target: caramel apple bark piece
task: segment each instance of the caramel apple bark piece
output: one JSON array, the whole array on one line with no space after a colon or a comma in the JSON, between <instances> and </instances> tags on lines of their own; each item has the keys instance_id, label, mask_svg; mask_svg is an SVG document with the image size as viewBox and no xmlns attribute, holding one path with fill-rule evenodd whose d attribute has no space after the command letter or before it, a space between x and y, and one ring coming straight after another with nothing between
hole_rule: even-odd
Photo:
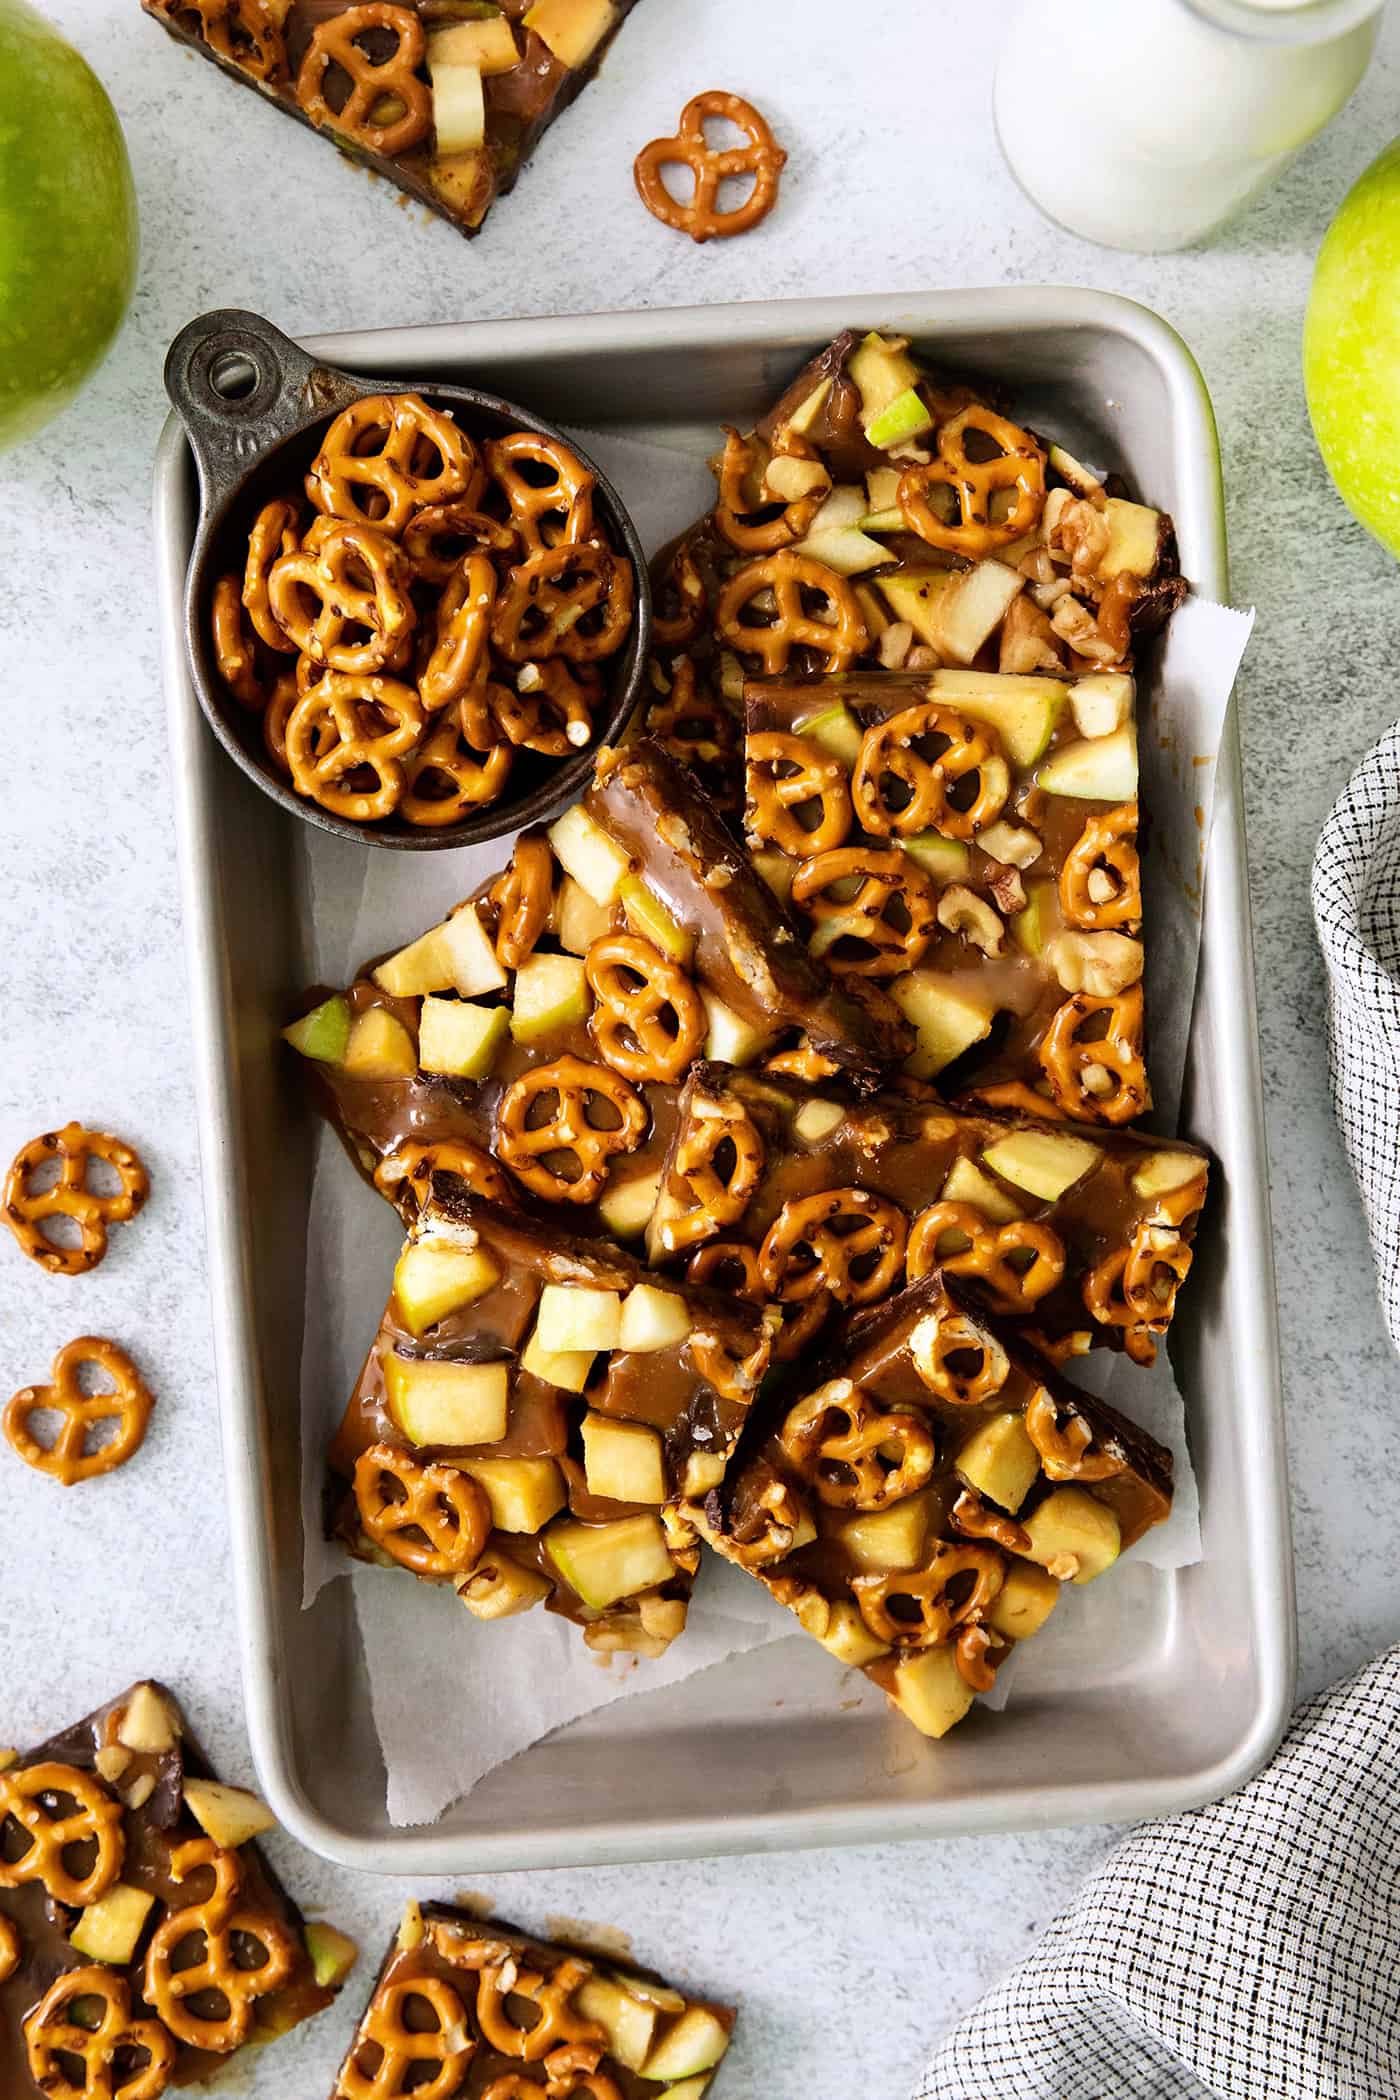
<instances>
[{"instance_id":1,"label":"caramel apple bark piece","mask_svg":"<svg viewBox=\"0 0 1400 2100\"><path fill-rule=\"evenodd\" d=\"M804 1346L834 1312L865 1304L940 1265L982 1281L996 1306L1059 1361L1104 1343L1149 1364L1172 1319L1207 1190L1210 1160L1200 1147L1109 1128L1043 1122L1027 1115L953 1108L915 1089L852 1099L833 1081L814 1089L783 1077L703 1065L685 1085L647 1242L651 1262L780 1307L786 1323L774 1346L779 1359Z\"/></svg>"},{"instance_id":2,"label":"caramel apple bark piece","mask_svg":"<svg viewBox=\"0 0 1400 2100\"><path fill-rule=\"evenodd\" d=\"M679 1504L721 1479L767 1365L771 1323L759 1308L725 1294L658 1277L622 1251L483 1202L452 1175L438 1174L427 1188L397 1266L393 1292L329 1457L338 1492L333 1527L352 1552L455 1587L477 1617L501 1618L540 1602L582 1623L589 1646L659 1653L682 1627L698 1551Z\"/></svg>"},{"instance_id":3,"label":"caramel apple bark piece","mask_svg":"<svg viewBox=\"0 0 1400 2100\"><path fill-rule=\"evenodd\" d=\"M838 1661L861 1668L921 1732L939 1738L964 1717L1017 1640L1031 1637L1059 1604L1062 1587L1094 1580L1171 1509L1171 1453L1106 1405L1073 1387L1010 1326L989 1313L982 1293L937 1269L883 1306L850 1316L821 1361L766 1408L754 1454L690 1513L698 1529L727 1558L748 1569Z\"/></svg>"},{"instance_id":4,"label":"caramel apple bark piece","mask_svg":"<svg viewBox=\"0 0 1400 2100\"><path fill-rule=\"evenodd\" d=\"M365 0L343 6L328 0L237 0L185 6L178 0L142 0L143 7L179 42L198 50L224 70L438 213L469 238L479 231L496 198L510 190L546 132L590 80L636 0L430 0Z\"/></svg>"},{"instance_id":5,"label":"caramel apple bark piece","mask_svg":"<svg viewBox=\"0 0 1400 2100\"><path fill-rule=\"evenodd\" d=\"M810 945L839 979L877 982L910 1021L918 1039L905 1069L950 1091L1043 1104L1039 1112L1085 1123L1131 1121L1151 1106L1144 1060L1142 888L1137 847L1138 785L1134 680L1124 671L1091 671L1076 679L945 668L921 678L861 674L827 681L755 682L746 686L746 837L764 875L786 898Z\"/></svg>"},{"instance_id":6,"label":"caramel apple bark piece","mask_svg":"<svg viewBox=\"0 0 1400 2100\"><path fill-rule=\"evenodd\" d=\"M355 1960L355 1946L331 1926L306 1924L253 1840L273 1819L255 1795L217 1781L168 1688L144 1680L40 1746L5 1763L0 1773L0 1937L9 1953L0 1968L0 2089L14 2100L56 2089L55 2066L117 2047L132 2067L146 2066L150 2096L208 2078L241 2050L276 2038L328 2006Z\"/></svg>"},{"instance_id":7,"label":"caramel apple bark piece","mask_svg":"<svg viewBox=\"0 0 1400 2100\"><path fill-rule=\"evenodd\" d=\"M666 2093L674 2100L700 2100L728 2047L736 2016L733 2008L681 1992L649 1972L623 1967L614 1958L540 1941L499 1920L482 1920L447 1904L410 1902L382 1964L363 2016L339 2074L330 2100L358 2100L382 2083L384 2063L392 2059L394 2075L422 2065L419 2081L437 2091L522 2100L525 2093L590 2095L590 2100L643 2100Z\"/></svg>"}]
</instances>

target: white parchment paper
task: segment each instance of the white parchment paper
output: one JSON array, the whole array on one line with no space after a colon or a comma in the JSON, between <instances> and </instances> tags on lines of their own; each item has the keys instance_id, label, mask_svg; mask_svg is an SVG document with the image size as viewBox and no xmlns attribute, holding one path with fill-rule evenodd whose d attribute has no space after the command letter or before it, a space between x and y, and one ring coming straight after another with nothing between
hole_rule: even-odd
<instances>
[{"instance_id":1,"label":"white parchment paper","mask_svg":"<svg viewBox=\"0 0 1400 2100\"><path fill-rule=\"evenodd\" d=\"M793 1619L740 1571L706 1554L685 1634L661 1659L594 1658L572 1626L540 1610L498 1626L474 1621L451 1593L373 1568L352 1567L323 1536L324 1454L378 1324L402 1230L390 1207L369 1194L336 1141L325 1131L319 1141L311 1210L302 1375L304 1590L308 1603L329 1578L351 1579L386 1769L388 1815L395 1824L430 1823L489 1770L570 1721L634 1692L660 1690L745 1650L792 1637ZM1254 617L1193 598L1175 615L1159 657L1155 699L1139 718L1143 803L1150 816L1143 840L1151 1072L1159 1131L1176 1131L1200 938L1202 887L1218 750L1228 699ZM369 853L320 836L311 843L314 978L345 983L354 965L413 937L506 861L511 842L422 856ZM1176 1494L1172 1517L1133 1548L1132 1563L1055 1615L1033 1646L1014 1655L986 1703L1003 1706L1019 1684L1049 1678L1086 1647L1102 1647L1105 1618L1130 1601L1123 1580L1151 1581L1148 1570L1185 1566L1201 1556L1197 1490L1186 1444L1183 1405L1164 1354L1150 1373L1103 1351L1073 1365L1071 1374L1158 1437L1175 1454ZM619 433L586 431L579 438L614 482L649 548L683 528L709 502L713 484L701 454ZM852 1675L832 1670L832 1699L850 1704Z\"/></svg>"}]
</instances>

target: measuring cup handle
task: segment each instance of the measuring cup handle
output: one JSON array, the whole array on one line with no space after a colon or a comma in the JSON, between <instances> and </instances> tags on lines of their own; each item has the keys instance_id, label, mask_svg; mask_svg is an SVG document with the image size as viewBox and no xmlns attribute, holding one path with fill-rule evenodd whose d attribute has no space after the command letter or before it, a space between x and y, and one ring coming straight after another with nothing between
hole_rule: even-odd
<instances>
[{"instance_id":1,"label":"measuring cup handle","mask_svg":"<svg viewBox=\"0 0 1400 2100\"><path fill-rule=\"evenodd\" d=\"M359 394L354 382L316 363L271 323L250 312L228 309L208 313L186 325L171 345L164 367L164 386L193 447L206 507L238 482L259 454L305 425L336 412Z\"/></svg>"}]
</instances>

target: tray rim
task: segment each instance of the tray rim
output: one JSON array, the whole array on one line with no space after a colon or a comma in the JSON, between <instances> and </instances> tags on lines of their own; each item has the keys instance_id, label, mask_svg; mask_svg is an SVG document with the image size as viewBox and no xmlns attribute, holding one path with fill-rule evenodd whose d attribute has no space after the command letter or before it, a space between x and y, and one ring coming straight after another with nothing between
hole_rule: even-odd
<instances>
[{"instance_id":1,"label":"tray rim","mask_svg":"<svg viewBox=\"0 0 1400 2100\"><path fill-rule=\"evenodd\" d=\"M264 1523L267 1453L244 1227L233 1054L213 887L198 879L211 858L211 817L196 788L195 741L205 730L185 668L181 617L186 559L177 510L188 447L172 414L156 447L154 506L162 675L166 693L209 1266L210 1303L246 1724L258 1780L280 1824L318 1856L363 1872L437 1875L605 1864L1130 1821L1194 1808L1242 1786L1272 1756L1292 1710L1296 1665L1294 1578L1239 734L1232 703L1219 750L1216 807L1234 818L1213 828L1206 917L1231 926L1248 1001L1219 1044L1220 1090L1236 1109L1231 1185L1238 1267L1230 1302L1241 1354L1255 1372L1248 1436L1256 1488L1249 1627L1260 1692L1250 1724L1229 1752L1174 1779L1038 1781L973 1799L852 1803L838 1809L778 1809L724 1818L691 1815L639 1824L623 1815L589 1825L568 1845L556 1831L443 1832L437 1824L365 1832L316 1808L300 1779L284 1689L286 1670ZM1153 361L1169 390L1177 436L1175 461L1203 528L1194 579L1206 595L1228 603L1228 562L1218 436L1205 380L1183 338L1153 310L1119 295L1085 288L1029 285L768 301L352 330L298 339L311 354L374 372L465 360L472 335L488 336L497 362L547 351L671 350L829 339L840 327L900 324L922 332L1075 328L1125 337Z\"/></svg>"}]
</instances>

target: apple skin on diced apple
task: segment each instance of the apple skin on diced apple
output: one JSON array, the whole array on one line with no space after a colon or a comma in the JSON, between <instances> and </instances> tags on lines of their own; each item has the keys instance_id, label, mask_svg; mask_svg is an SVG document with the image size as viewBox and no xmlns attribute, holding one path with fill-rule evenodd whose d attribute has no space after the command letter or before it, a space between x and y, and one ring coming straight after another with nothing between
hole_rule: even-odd
<instances>
[{"instance_id":1,"label":"apple skin on diced apple","mask_svg":"<svg viewBox=\"0 0 1400 2100\"><path fill-rule=\"evenodd\" d=\"M407 1358L392 1350L384 1356L383 1371L390 1412L409 1441L419 1446L468 1447L499 1441L506 1433L509 1413L509 1371L506 1363L471 1364L439 1360Z\"/></svg>"},{"instance_id":2,"label":"apple skin on diced apple","mask_svg":"<svg viewBox=\"0 0 1400 2100\"><path fill-rule=\"evenodd\" d=\"M477 1080L488 1077L510 1028L510 1008L484 1007L474 1001L425 996L420 1007L418 1062L422 1070L446 1076Z\"/></svg>"},{"instance_id":3,"label":"apple skin on diced apple","mask_svg":"<svg viewBox=\"0 0 1400 2100\"><path fill-rule=\"evenodd\" d=\"M620 1419L598 1412L589 1412L582 1425L585 1477L590 1494L617 1502L661 1505L669 1494L660 1432L647 1424Z\"/></svg>"},{"instance_id":4,"label":"apple skin on diced apple","mask_svg":"<svg viewBox=\"0 0 1400 2100\"><path fill-rule=\"evenodd\" d=\"M616 928L612 908L598 905L572 876L566 874L559 888L556 901L555 920L559 945L573 955L584 957L595 941L610 934Z\"/></svg>"},{"instance_id":5,"label":"apple skin on diced apple","mask_svg":"<svg viewBox=\"0 0 1400 2100\"><path fill-rule=\"evenodd\" d=\"M617 10L612 0L535 0L524 18L524 26L537 34L560 63L573 70L583 66L618 21Z\"/></svg>"},{"instance_id":6,"label":"apple skin on diced apple","mask_svg":"<svg viewBox=\"0 0 1400 2100\"><path fill-rule=\"evenodd\" d=\"M1205 1173L1207 1164L1199 1155L1168 1149L1152 1153L1134 1173L1131 1185L1136 1194L1144 1198L1163 1195L1187 1185Z\"/></svg>"},{"instance_id":7,"label":"apple skin on diced apple","mask_svg":"<svg viewBox=\"0 0 1400 2100\"><path fill-rule=\"evenodd\" d=\"M1057 885L1049 880L1040 880L1026 886L1027 902L1021 910L1013 914L1010 923L1013 939L1022 952L1031 956L1041 955L1059 922Z\"/></svg>"},{"instance_id":8,"label":"apple skin on diced apple","mask_svg":"<svg viewBox=\"0 0 1400 2100\"><path fill-rule=\"evenodd\" d=\"M727 2051L730 2038L728 2030L716 2016L702 2006L689 2006L658 2041L643 2067L642 2075L649 2079L663 2081L687 2079L712 2069Z\"/></svg>"},{"instance_id":9,"label":"apple skin on diced apple","mask_svg":"<svg viewBox=\"0 0 1400 2100\"><path fill-rule=\"evenodd\" d=\"M856 385L861 397L860 421L865 428L897 398L917 386L921 377L918 367L901 346L872 331L866 335L847 361L847 377Z\"/></svg>"},{"instance_id":10,"label":"apple skin on diced apple","mask_svg":"<svg viewBox=\"0 0 1400 2100\"><path fill-rule=\"evenodd\" d=\"M813 741L849 768L853 768L859 759L863 740L861 727L848 707L842 701L821 705L812 713L794 724L795 732L802 737Z\"/></svg>"},{"instance_id":11,"label":"apple skin on diced apple","mask_svg":"<svg viewBox=\"0 0 1400 2100\"><path fill-rule=\"evenodd\" d=\"M898 840L900 849L941 884L951 884L966 881L971 858L968 846L961 841L948 839L935 831L910 834Z\"/></svg>"},{"instance_id":12,"label":"apple skin on diced apple","mask_svg":"<svg viewBox=\"0 0 1400 2100\"><path fill-rule=\"evenodd\" d=\"M1103 1155L1099 1147L1086 1140L1058 1131L1017 1130L987 1146L982 1153L983 1163L1002 1179L1026 1190L1040 1201L1053 1202L1100 1164Z\"/></svg>"},{"instance_id":13,"label":"apple skin on diced apple","mask_svg":"<svg viewBox=\"0 0 1400 2100\"><path fill-rule=\"evenodd\" d=\"M1138 760L1136 732L1130 721L1108 736L1082 740L1059 747L1040 767L1036 784L1049 794L1120 804L1135 799L1138 789Z\"/></svg>"},{"instance_id":14,"label":"apple skin on diced apple","mask_svg":"<svg viewBox=\"0 0 1400 2100\"><path fill-rule=\"evenodd\" d=\"M357 1944L337 1928L322 1921L311 1921L306 1924L303 1935L317 1985L323 1989L338 1989L353 1968L359 1952Z\"/></svg>"},{"instance_id":15,"label":"apple skin on diced apple","mask_svg":"<svg viewBox=\"0 0 1400 2100\"><path fill-rule=\"evenodd\" d=\"M619 896L630 930L682 968L689 967L694 954L695 935L679 924L672 913L648 888L640 876L632 875L624 879L619 890Z\"/></svg>"},{"instance_id":16,"label":"apple skin on diced apple","mask_svg":"<svg viewBox=\"0 0 1400 2100\"><path fill-rule=\"evenodd\" d=\"M418 1070L417 1052L413 1040L404 1024L384 1007L372 1007L361 1013L351 1026L342 1068L352 1077L368 1080L388 1080L412 1077Z\"/></svg>"},{"instance_id":17,"label":"apple skin on diced apple","mask_svg":"<svg viewBox=\"0 0 1400 2100\"><path fill-rule=\"evenodd\" d=\"M300 1019L283 1030L284 1039L303 1056L316 1061L337 1064L343 1061L350 1034L351 1020L348 1002L342 994L334 994Z\"/></svg>"},{"instance_id":18,"label":"apple skin on diced apple","mask_svg":"<svg viewBox=\"0 0 1400 2100\"><path fill-rule=\"evenodd\" d=\"M953 587L938 602L935 618L940 653L954 665L969 665L1000 624L1010 606L1024 587L1024 579L1017 571L1003 563L987 558L958 576Z\"/></svg>"},{"instance_id":19,"label":"apple skin on diced apple","mask_svg":"<svg viewBox=\"0 0 1400 2100\"><path fill-rule=\"evenodd\" d=\"M755 871L782 903L787 904L790 898L797 862L779 849L766 849L751 854L750 858Z\"/></svg>"},{"instance_id":20,"label":"apple skin on diced apple","mask_svg":"<svg viewBox=\"0 0 1400 2100\"><path fill-rule=\"evenodd\" d=\"M602 1610L628 1595L655 1588L670 1579L674 1571L660 1520L648 1512L598 1525L560 1518L544 1534L547 1551L567 1583L589 1609Z\"/></svg>"},{"instance_id":21,"label":"apple skin on diced apple","mask_svg":"<svg viewBox=\"0 0 1400 2100\"><path fill-rule=\"evenodd\" d=\"M870 444L882 450L913 440L932 428L934 417L916 388L910 387L894 397L866 423L866 436Z\"/></svg>"},{"instance_id":22,"label":"apple skin on diced apple","mask_svg":"<svg viewBox=\"0 0 1400 2100\"><path fill-rule=\"evenodd\" d=\"M969 1159L960 1155L952 1164L940 1195L940 1201L970 1204L990 1222L1000 1225L1017 1220L1023 1215L1021 1208L1000 1185L985 1174Z\"/></svg>"},{"instance_id":23,"label":"apple skin on diced apple","mask_svg":"<svg viewBox=\"0 0 1400 2100\"><path fill-rule=\"evenodd\" d=\"M1023 674L981 673L949 667L932 673L929 696L994 728L1011 764L1022 771L1036 764L1047 749L1066 704L1067 687L1063 681Z\"/></svg>"},{"instance_id":24,"label":"apple skin on diced apple","mask_svg":"<svg viewBox=\"0 0 1400 2100\"><path fill-rule=\"evenodd\" d=\"M465 1459L461 1468L483 1488L489 1501L493 1528L506 1533L535 1534L563 1507L567 1499L567 1489L559 1466L549 1457L510 1457L497 1459Z\"/></svg>"},{"instance_id":25,"label":"apple skin on diced apple","mask_svg":"<svg viewBox=\"0 0 1400 2100\"><path fill-rule=\"evenodd\" d=\"M68 1942L74 1951L92 1961L121 1966L130 1962L155 1899L152 1895L132 1885L119 1882L107 1890L103 1896L83 1909Z\"/></svg>"},{"instance_id":26,"label":"apple skin on diced apple","mask_svg":"<svg viewBox=\"0 0 1400 2100\"><path fill-rule=\"evenodd\" d=\"M623 882L631 871L629 856L594 822L581 805L574 805L550 827L548 836L556 858L567 873L575 879L597 906L606 908L617 902Z\"/></svg>"},{"instance_id":27,"label":"apple skin on diced apple","mask_svg":"<svg viewBox=\"0 0 1400 2100\"><path fill-rule=\"evenodd\" d=\"M661 1177L659 1168L627 1179L611 1178L598 1202L599 1216L613 1238L625 1240L639 1237L644 1233L657 1201Z\"/></svg>"},{"instance_id":28,"label":"apple skin on diced apple","mask_svg":"<svg viewBox=\"0 0 1400 2100\"><path fill-rule=\"evenodd\" d=\"M818 562L839 574L848 576L860 574L889 562L892 558L888 549L859 529L857 523L829 530L813 531L797 543L793 551Z\"/></svg>"},{"instance_id":29,"label":"apple skin on diced apple","mask_svg":"<svg viewBox=\"0 0 1400 2100\"><path fill-rule=\"evenodd\" d=\"M483 1249L425 1240L407 1243L394 1271L394 1296L407 1328L419 1338L449 1314L487 1294L500 1279L499 1267Z\"/></svg>"},{"instance_id":30,"label":"apple skin on diced apple","mask_svg":"<svg viewBox=\"0 0 1400 2100\"><path fill-rule=\"evenodd\" d=\"M974 1695L959 1672L952 1644L925 1649L902 1659L895 1668L889 1695L903 1714L926 1736L940 1739L964 1718L972 1706Z\"/></svg>"},{"instance_id":31,"label":"apple skin on diced apple","mask_svg":"<svg viewBox=\"0 0 1400 2100\"><path fill-rule=\"evenodd\" d=\"M514 1041L525 1044L535 1043L580 1024L587 1016L590 1002L584 963L579 957L537 951L526 958L517 971L512 996L510 1030Z\"/></svg>"},{"instance_id":32,"label":"apple skin on diced apple","mask_svg":"<svg viewBox=\"0 0 1400 2100\"><path fill-rule=\"evenodd\" d=\"M939 651L940 613L943 600L956 585L958 573L950 570L929 570L922 572L908 572L878 577L876 586L889 605L896 620L908 622L920 640L935 650Z\"/></svg>"},{"instance_id":33,"label":"apple skin on diced apple","mask_svg":"<svg viewBox=\"0 0 1400 2100\"><path fill-rule=\"evenodd\" d=\"M934 972L915 970L891 983L891 994L916 1032L916 1048L906 1061L906 1068L914 1077L931 1078L991 1032L993 1014L986 1006L967 998Z\"/></svg>"},{"instance_id":34,"label":"apple skin on diced apple","mask_svg":"<svg viewBox=\"0 0 1400 2100\"><path fill-rule=\"evenodd\" d=\"M263 1800L249 1790L210 1780L191 1777L185 1780L183 1791L185 1805L208 1837L225 1850L232 1850L276 1827L276 1818Z\"/></svg>"},{"instance_id":35,"label":"apple skin on diced apple","mask_svg":"<svg viewBox=\"0 0 1400 2100\"><path fill-rule=\"evenodd\" d=\"M542 1348L551 1352L611 1351L619 1346L622 1300L618 1292L581 1285L548 1284L542 1292L537 1311L535 1332Z\"/></svg>"}]
</instances>

